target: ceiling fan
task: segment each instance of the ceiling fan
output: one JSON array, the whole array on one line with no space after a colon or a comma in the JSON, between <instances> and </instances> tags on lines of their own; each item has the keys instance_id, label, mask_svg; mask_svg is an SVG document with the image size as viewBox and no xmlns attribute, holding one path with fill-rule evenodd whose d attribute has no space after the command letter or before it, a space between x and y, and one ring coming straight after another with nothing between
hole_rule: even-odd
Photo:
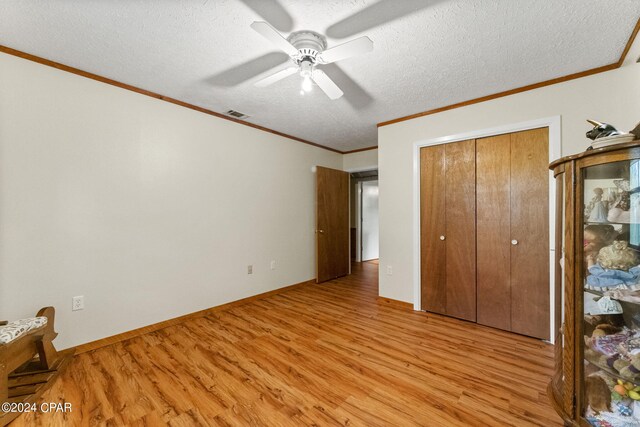
<instances>
[{"instance_id":1,"label":"ceiling fan","mask_svg":"<svg viewBox=\"0 0 640 427\"><path fill-rule=\"evenodd\" d=\"M373 43L368 37L364 36L334 47L327 49L327 43L325 37L315 32L306 30L291 33L286 39L274 28L266 22L256 21L251 24L251 28L273 43L277 47L289 55L295 65L279 71L256 82L254 86L265 87L294 74L298 72L303 79L301 93L309 92L312 88L312 80L332 100L340 98L344 93L318 66L331 63L373 50Z\"/></svg>"}]
</instances>

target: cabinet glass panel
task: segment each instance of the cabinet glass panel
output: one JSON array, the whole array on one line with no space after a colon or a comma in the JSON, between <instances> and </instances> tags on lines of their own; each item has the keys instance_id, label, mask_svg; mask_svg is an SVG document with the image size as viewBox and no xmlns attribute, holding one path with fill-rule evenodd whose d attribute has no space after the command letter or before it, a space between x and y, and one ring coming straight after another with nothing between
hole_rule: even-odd
<instances>
[{"instance_id":1,"label":"cabinet glass panel","mask_svg":"<svg viewBox=\"0 0 640 427\"><path fill-rule=\"evenodd\" d=\"M638 159L593 166L583 169L583 211L584 239L581 258L577 261L583 279L583 349L584 361L582 406L584 416L593 426L640 426L640 200L640 164Z\"/></svg>"}]
</instances>

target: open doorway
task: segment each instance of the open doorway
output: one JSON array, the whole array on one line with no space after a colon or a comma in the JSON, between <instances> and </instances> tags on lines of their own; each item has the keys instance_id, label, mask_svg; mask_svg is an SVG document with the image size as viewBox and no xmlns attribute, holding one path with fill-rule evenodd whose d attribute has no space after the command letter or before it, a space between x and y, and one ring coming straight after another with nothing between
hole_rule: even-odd
<instances>
[{"instance_id":1,"label":"open doorway","mask_svg":"<svg viewBox=\"0 0 640 427\"><path fill-rule=\"evenodd\" d=\"M351 255L352 261L358 262L371 261L377 260L379 256L379 235L378 212L378 172L376 168L371 170L363 171L351 173L350 192L350 213L351 235Z\"/></svg>"}]
</instances>

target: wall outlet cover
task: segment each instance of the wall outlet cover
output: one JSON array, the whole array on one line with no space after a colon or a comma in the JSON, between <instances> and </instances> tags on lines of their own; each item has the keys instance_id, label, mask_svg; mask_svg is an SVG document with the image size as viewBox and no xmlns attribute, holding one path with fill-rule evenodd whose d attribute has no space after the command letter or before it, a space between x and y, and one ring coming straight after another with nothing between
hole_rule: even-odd
<instances>
[{"instance_id":1,"label":"wall outlet cover","mask_svg":"<svg viewBox=\"0 0 640 427\"><path fill-rule=\"evenodd\" d=\"M72 311L84 310L84 296L76 296L72 298Z\"/></svg>"},{"instance_id":2,"label":"wall outlet cover","mask_svg":"<svg viewBox=\"0 0 640 427\"><path fill-rule=\"evenodd\" d=\"M247 274L252 274L253 272L253 267L252 265L248 265L247 270Z\"/></svg>"}]
</instances>

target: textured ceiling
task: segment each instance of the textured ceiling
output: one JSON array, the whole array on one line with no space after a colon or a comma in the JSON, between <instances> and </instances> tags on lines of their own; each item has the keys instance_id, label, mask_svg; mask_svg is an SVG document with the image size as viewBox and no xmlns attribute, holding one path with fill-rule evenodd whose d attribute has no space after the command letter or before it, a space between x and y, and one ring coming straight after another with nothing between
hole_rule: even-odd
<instances>
[{"instance_id":1,"label":"textured ceiling","mask_svg":"<svg viewBox=\"0 0 640 427\"><path fill-rule=\"evenodd\" d=\"M218 112L234 109L250 115L250 122L343 151L377 145L376 123L613 63L619 58L640 15L640 0L307 0L1 0L0 5L0 44ZM316 87L310 94L300 95L300 78L297 74L264 89L252 86L259 77L287 66L285 56L248 26L255 20L267 20L286 37L292 31L307 29L327 35L329 47L366 34L374 43L374 51L322 68L346 93L341 99L332 102Z\"/></svg>"}]
</instances>

